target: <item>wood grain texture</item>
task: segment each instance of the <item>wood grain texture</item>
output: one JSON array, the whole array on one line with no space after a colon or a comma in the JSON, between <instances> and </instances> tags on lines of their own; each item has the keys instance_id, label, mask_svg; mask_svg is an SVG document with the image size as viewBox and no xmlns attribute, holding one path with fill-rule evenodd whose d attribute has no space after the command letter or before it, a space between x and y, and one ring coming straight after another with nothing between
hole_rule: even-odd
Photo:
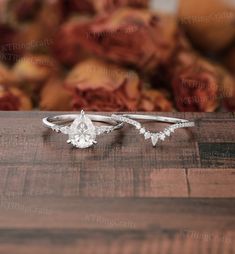
<instances>
[{"instance_id":1,"label":"wood grain texture","mask_svg":"<svg viewBox=\"0 0 235 254\"><path fill-rule=\"evenodd\" d=\"M31 112L27 113L11 112L0 112L0 254L56 253L123 254L181 254L196 253L235 254L235 118L233 113L200 114L194 113L168 113L164 115L196 120L196 128L178 130L171 138L154 149L150 142L146 142L134 129L126 127L119 131L98 138L98 144L93 148L82 150L72 149L66 142L66 136L52 132L44 128L40 122L43 117L53 113ZM148 128L159 131L167 124L145 123Z\"/></svg>"}]
</instances>

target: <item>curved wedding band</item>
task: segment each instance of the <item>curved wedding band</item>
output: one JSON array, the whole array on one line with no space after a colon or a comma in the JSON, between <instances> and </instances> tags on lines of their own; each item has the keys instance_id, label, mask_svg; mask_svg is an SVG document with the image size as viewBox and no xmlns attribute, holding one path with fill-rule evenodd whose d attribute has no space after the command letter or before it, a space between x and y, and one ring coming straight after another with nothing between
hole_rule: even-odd
<instances>
[{"instance_id":1,"label":"curved wedding band","mask_svg":"<svg viewBox=\"0 0 235 254\"><path fill-rule=\"evenodd\" d=\"M124 123L120 123L110 117L101 115L95 115L87 114L82 110L80 114L74 114L62 115L51 117L47 117L42 120L44 125L49 128L57 132L60 132L69 136L67 143L70 143L74 146L78 148L87 148L91 146L96 143L96 136L106 133L109 133L122 127ZM109 126L104 125L98 126L93 125L92 121L96 122L100 122L109 124Z\"/></svg>"},{"instance_id":2,"label":"curved wedding band","mask_svg":"<svg viewBox=\"0 0 235 254\"><path fill-rule=\"evenodd\" d=\"M150 115L128 114L120 115L113 114L111 117L118 122L127 123L135 127L139 131L141 135L144 135L145 139L151 139L153 146L157 146L156 145L159 141L163 141L167 138L165 137L170 137L172 133L174 133L175 130L180 128L193 127L196 125L193 121L189 121L184 119L175 118L158 116ZM163 131L159 132L151 132L147 130L137 121L135 120L141 120L156 121L161 122L172 123L174 124L164 129Z\"/></svg>"}]
</instances>

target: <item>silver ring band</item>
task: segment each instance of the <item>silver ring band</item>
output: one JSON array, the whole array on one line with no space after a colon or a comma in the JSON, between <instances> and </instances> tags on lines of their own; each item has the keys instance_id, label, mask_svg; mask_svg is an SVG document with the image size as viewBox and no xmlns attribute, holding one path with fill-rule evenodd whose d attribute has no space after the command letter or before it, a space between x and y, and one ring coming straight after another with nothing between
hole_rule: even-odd
<instances>
[{"instance_id":1,"label":"silver ring band","mask_svg":"<svg viewBox=\"0 0 235 254\"><path fill-rule=\"evenodd\" d=\"M181 123L188 122L188 120L176 118L160 116L148 115L132 114L123 114L124 117L126 117L137 120L143 120L156 121L168 123Z\"/></svg>"},{"instance_id":2,"label":"silver ring band","mask_svg":"<svg viewBox=\"0 0 235 254\"><path fill-rule=\"evenodd\" d=\"M175 130L181 128L194 127L195 123L192 121L187 121L189 120L175 118L167 117L156 116L146 115L131 114L119 115L113 114L111 117L115 120L121 122L129 124L133 126L138 130L141 135L144 135L145 139L151 139L153 146L157 146L156 145L159 141L163 141L167 138L165 137L170 137ZM151 132L142 127L142 124L134 119L141 120L157 121L159 122L174 123L174 124L164 129L163 131L159 132Z\"/></svg>"},{"instance_id":3,"label":"silver ring band","mask_svg":"<svg viewBox=\"0 0 235 254\"><path fill-rule=\"evenodd\" d=\"M79 115L80 114L69 114L65 115L61 115L49 117L47 117L42 120L44 125L47 127L52 128L57 127L55 126L66 124L66 125L70 122L74 121ZM121 127L120 124L121 123L117 124L117 121L108 116L98 115L86 114L86 115L91 121L105 123L112 125L116 129ZM106 126L109 127L110 129L110 126Z\"/></svg>"},{"instance_id":4,"label":"silver ring band","mask_svg":"<svg viewBox=\"0 0 235 254\"><path fill-rule=\"evenodd\" d=\"M123 123L120 123L108 116L98 115L89 115L91 114L86 115L83 109L80 114L74 114L60 115L51 117L47 117L42 120L43 124L47 127L57 132L60 132L69 136L67 143L71 143L74 146L78 148L86 148L91 146L96 143L96 136L107 133L109 133L115 130L120 129L123 125ZM108 126L106 125L97 126L93 125L92 121L96 122L100 122L109 124Z\"/></svg>"}]
</instances>

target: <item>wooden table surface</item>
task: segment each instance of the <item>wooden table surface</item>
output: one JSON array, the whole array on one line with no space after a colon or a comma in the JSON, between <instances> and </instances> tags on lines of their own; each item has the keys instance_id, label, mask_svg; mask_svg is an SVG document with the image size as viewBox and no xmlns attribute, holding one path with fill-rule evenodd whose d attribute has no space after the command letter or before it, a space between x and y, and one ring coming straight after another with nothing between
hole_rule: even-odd
<instances>
[{"instance_id":1,"label":"wooden table surface","mask_svg":"<svg viewBox=\"0 0 235 254\"><path fill-rule=\"evenodd\" d=\"M49 114L38 112L25 113L13 112L0 112L0 254L47 254L51 253L92 254L184 254L235 254L235 115L231 113L201 114L184 113L164 114L170 116L196 120L196 127L190 130L180 129L170 139L154 148L139 135L136 130L126 127L119 131L98 138L98 143L95 147L81 150L73 149L67 144L65 135L54 133L42 126L41 118ZM154 130L159 130L167 124L148 123L144 125Z\"/></svg>"}]
</instances>

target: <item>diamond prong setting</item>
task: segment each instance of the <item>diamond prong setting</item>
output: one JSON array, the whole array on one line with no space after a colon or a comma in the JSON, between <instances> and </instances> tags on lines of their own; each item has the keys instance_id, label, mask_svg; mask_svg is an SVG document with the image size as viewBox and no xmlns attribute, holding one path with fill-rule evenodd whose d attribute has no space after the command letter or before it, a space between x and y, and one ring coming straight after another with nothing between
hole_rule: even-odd
<instances>
[{"instance_id":1,"label":"diamond prong setting","mask_svg":"<svg viewBox=\"0 0 235 254\"><path fill-rule=\"evenodd\" d=\"M81 148L81 149L90 147L95 144L97 143L96 140L97 131L90 118L86 116L84 111L82 110L81 112L72 123L70 126L63 127L57 126L53 126L55 127L51 128L57 132L60 132L64 134L67 134L69 138L68 137L67 143L72 145L77 148Z\"/></svg>"},{"instance_id":2,"label":"diamond prong setting","mask_svg":"<svg viewBox=\"0 0 235 254\"><path fill-rule=\"evenodd\" d=\"M72 145L77 148L87 148L97 143L96 141L96 137L103 134L113 132L111 131L117 130L123 127L123 123L119 123L118 121L114 121L110 116L94 114L85 115L85 111L81 110L80 114L75 114L59 115L52 117L46 117L42 119L43 124L47 127L51 129L56 132L61 133L68 135L67 143ZM95 126L92 121L97 122L104 123L108 123L108 125L99 125ZM72 121L72 123L68 125L67 123Z\"/></svg>"}]
</instances>

